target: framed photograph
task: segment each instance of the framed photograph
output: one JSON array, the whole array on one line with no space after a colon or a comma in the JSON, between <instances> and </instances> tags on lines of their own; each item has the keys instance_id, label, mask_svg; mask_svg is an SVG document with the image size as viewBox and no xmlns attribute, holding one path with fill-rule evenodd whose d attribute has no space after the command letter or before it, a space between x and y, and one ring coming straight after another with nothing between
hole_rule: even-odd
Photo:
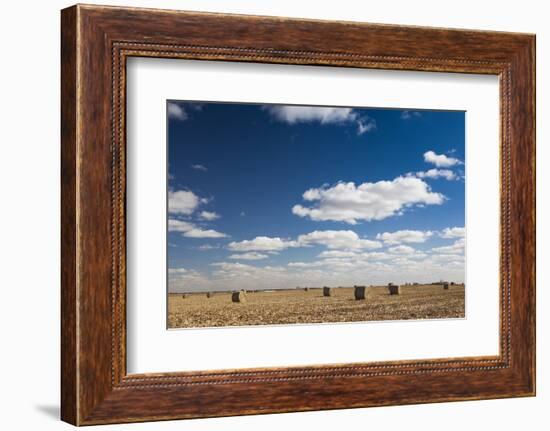
<instances>
[{"instance_id":1,"label":"framed photograph","mask_svg":"<svg viewBox=\"0 0 550 431\"><path fill-rule=\"evenodd\" d=\"M83 425L528 396L535 395L535 39L534 35L81 5L62 10L62 420Z\"/></svg>"}]
</instances>

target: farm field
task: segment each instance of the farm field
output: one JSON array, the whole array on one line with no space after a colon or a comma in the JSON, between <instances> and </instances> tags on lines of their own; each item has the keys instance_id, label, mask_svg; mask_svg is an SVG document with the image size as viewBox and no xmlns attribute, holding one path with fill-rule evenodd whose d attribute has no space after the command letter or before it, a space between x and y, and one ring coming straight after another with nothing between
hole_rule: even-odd
<instances>
[{"instance_id":1,"label":"farm field","mask_svg":"<svg viewBox=\"0 0 550 431\"><path fill-rule=\"evenodd\" d=\"M353 287L337 287L331 289L331 296L323 296L323 288L295 289L272 291L250 291L245 293L243 302L232 302L232 292L214 292L209 299L205 293L169 294L168 303L168 328L177 328L235 326L311 323L348 322L418 319L453 318L465 318L465 288L463 284L450 285L447 291L440 285L429 285L404 285L400 287L400 295L390 295L387 286L368 287L365 299L355 300Z\"/></svg>"}]
</instances>

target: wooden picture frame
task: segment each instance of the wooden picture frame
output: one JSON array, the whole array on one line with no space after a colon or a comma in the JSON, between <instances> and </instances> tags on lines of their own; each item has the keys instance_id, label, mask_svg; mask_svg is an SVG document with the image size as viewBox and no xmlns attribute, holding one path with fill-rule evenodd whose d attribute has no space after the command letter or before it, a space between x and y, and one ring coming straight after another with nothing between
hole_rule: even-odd
<instances>
[{"instance_id":1,"label":"wooden picture frame","mask_svg":"<svg viewBox=\"0 0 550 431\"><path fill-rule=\"evenodd\" d=\"M414 27L110 7L77 5L62 11L61 43L62 55L62 129L62 234L61 419L75 425L82 425L405 404L527 396L535 395L535 35ZM125 274L125 63L130 56L334 66L400 70L456 72L499 75L500 79L501 181L500 352L498 356L256 369L128 375L126 371Z\"/></svg>"}]
</instances>

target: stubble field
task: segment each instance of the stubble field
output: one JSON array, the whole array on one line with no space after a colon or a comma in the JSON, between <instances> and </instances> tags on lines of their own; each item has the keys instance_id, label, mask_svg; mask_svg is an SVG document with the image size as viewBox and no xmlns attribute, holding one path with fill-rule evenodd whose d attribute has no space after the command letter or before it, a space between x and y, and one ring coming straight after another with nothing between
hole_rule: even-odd
<instances>
[{"instance_id":1,"label":"stubble field","mask_svg":"<svg viewBox=\"0 0 550 431\"><path fill-rule=\"evenodd\" d=\"M401 286L399 295L390 295L387 286L368 287L366 300L355 300L353 287L332 288L332 296L324 297L322 288L298 289L275 291L259 291L246 293L244 302L232 302L231 292L215 292L209 299L205 293L170 294L168 300L168 328L175 328L236 326L309 323L349 322L391 320L450 318L463 318L465 314L465 288L463 284L455 284L445 290L442 285L419 285Z\"/></svg>"}]
</instances>

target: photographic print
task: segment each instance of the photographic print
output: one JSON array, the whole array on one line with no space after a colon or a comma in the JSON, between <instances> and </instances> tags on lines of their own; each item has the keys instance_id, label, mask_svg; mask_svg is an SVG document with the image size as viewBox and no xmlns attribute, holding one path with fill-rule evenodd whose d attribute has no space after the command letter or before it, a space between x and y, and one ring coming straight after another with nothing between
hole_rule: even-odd
<instances>
[{"instance_id":1,"label":"photographic print","mask_svg":"<svg viewBox=\"0 0 550 431\"><path fill-rule=\"evenodd\" d=\"M167 104L168 150L167 194L168 328L181 328L431 319L465 318L465 111L456 111L204 102L168 100Z\"/></svg>"}]
</instances>

